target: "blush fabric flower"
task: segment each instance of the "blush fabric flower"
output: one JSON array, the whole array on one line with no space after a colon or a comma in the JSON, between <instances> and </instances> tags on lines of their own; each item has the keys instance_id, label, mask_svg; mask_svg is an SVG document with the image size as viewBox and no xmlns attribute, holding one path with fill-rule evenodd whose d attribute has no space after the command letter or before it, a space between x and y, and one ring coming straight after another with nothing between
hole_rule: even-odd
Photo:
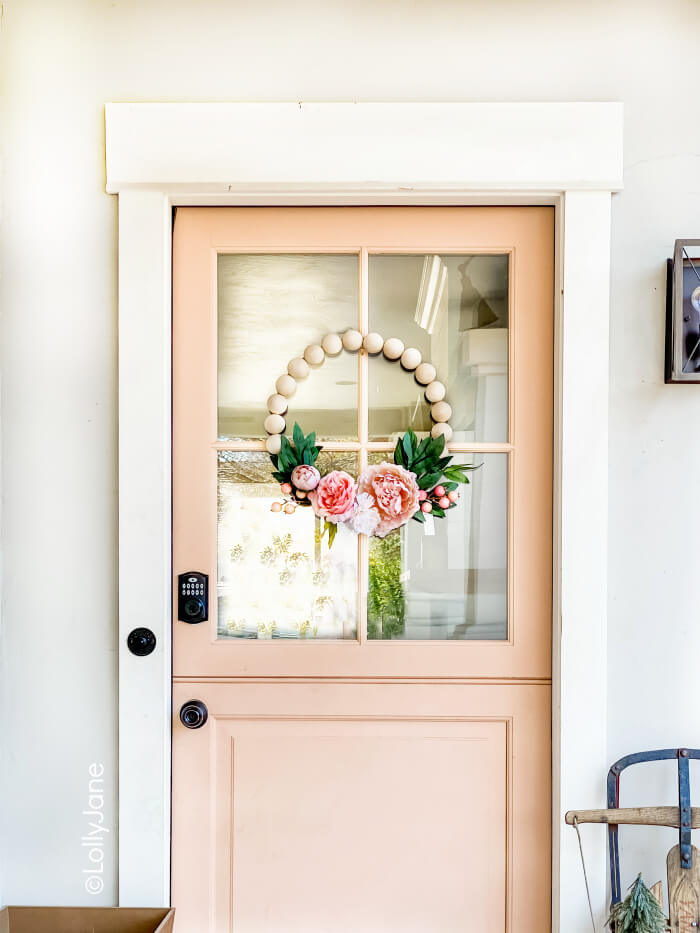
<instances>
[{"instance_id":1,"label":"blush fabric flower","mask_svg":"<svg viewBox=\"0 0 700 933\"><path fill-rule=\"evenodd\" d=\"M294 468L291 475L291 479L293 486L297 489L305 492L309 492L313 490L318 486L320 479L320 474L317 468L311 465L301 464Z\"/></svg>"},{"instance_id":2,"label":"blush fabric flower","mask_svg":"<svg viewBox=\"0 0 700 933\"><path fill-rule=\"evenodd\" d=\"M375 504L374 498L367 493L359 493L356 497L352 517L349 519L348 524L356 534L364 534L368 536L373 535L380 521L380 516Z\"/></svg>"},{"instance_id":3,"label":"blush fabric flower","mask_svg":"<svg viewBox=\"0 0 700 933\"><path fill-rule=\"evenodd\" d=\"M358 496L364 494L370 496L380 517L374 532L375 537L384 537L391 531L406 523L419 508L419 490L416 480L416 475L399 465L385 462L367 467L358 480Z\"/></svg>"},{"instance_id":4,"label":"blush fabric flower","mask_svg":"<svg viewBox=\"0 0 700 933\"><path fill-rule=\"evenodd\" d=\"M355 496L355 480L347 472L340 470L334 470L322 477L314 491L309 495L315 514L333 523L344 522L352 516L353 512Z\"/></svg>"}]
</instances>

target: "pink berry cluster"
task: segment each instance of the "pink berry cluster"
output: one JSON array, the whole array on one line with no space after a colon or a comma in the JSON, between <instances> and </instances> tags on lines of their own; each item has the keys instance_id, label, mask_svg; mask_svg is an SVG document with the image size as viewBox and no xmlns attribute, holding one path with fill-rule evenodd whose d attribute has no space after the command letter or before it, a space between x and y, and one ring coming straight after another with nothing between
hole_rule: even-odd
<instances>
[{"instance_id":1,"label":"pink berry cluster","mask_svg":"<svg viewBox=\"0 0 700 933\"><path fill-rule=\"evenodd\" d=\"M273 502L270 508L271 512L283 512L287 514L293 514L296 508L296 503L291 500L284 502ZM292 485L289 483L283 483L280 487L281 494L287 496L292 495ZM302 491L296 490L297 497L302 498L306 498L306 493Z\"/></svg>"},{"instance_id":2,"label":"pink berry cluster","mask_svg":"<svg viewBox=\"0 0 700 933\"><path fill-rule=\"evenodd\" d=\"M438 485L431 491L420 490L419 494L420 506L422 512L426 514L432 512L434 503L444 510L447 510L456 504L460 494L455 490L447 492L444 486Z\"/></svg>"}]
</instances>

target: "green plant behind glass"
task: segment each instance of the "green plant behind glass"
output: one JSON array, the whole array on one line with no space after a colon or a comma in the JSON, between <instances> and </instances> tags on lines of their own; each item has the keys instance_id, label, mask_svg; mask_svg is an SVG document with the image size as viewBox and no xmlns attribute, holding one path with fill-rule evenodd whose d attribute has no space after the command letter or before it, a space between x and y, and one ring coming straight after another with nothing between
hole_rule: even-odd
<instances>
[{"instance_id":1,"label":"green plant behind glass","mask_svg":"<svg viewBox=\"0 0 700 933\"><path fill-rule=\"evenodd\" d=\"M372 639L382 638L388 639L403 635L405 620L405 598L404 587L401 581L402 565L402 533L392 533L384 538L370 538L367 619L368 637Z\"/></svg>"}]
</instances>

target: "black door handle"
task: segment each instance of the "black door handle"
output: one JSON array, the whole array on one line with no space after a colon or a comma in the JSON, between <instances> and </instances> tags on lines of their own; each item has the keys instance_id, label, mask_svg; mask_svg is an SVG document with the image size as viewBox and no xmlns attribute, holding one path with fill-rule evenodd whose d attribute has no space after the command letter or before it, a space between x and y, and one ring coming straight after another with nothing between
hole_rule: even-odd
<instances>
[{"instance_id":1,"label":"black door handle","mask_svg":"<svg viewBox=\"0 0 700 933\"><path fill-rule=\"evenodd\" d=\"M198 729L205 725L208 718L208 711L206 705L200 700L193 699L184 703L181 707L179 717L182 724L189 729Z\"/></svg>"}]
</instances>

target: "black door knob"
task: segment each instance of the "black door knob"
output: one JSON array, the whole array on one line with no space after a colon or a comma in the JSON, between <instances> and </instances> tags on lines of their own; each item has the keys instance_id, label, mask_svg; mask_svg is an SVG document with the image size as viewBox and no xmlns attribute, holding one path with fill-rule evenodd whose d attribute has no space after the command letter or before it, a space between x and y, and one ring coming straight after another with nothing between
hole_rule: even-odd
<instances>
[{"instance_id":1,"label":"black door knob","mask_svg":"<svg viewBox=\"0 0 700 933\"><path fill-rule=\"evenodd\" d=\"M185 727L189 729L199 729L205 724L208 718L208 711L206 705L200 700L193 699L183 704L180 710L180 720Z\"/></svg>"},{"instance_id":2,"label":"black door knob","mask_svg":"<svg viewBox=\"0 0 700 933\"><path fill-rule=\"evenodd\" d=\"M127 638L127 646L131 653L139 657L144 657L150 655L154 650L156 646L156 635L149 629L142 626L131 631Z\"/></svg>"}]
</instances>

